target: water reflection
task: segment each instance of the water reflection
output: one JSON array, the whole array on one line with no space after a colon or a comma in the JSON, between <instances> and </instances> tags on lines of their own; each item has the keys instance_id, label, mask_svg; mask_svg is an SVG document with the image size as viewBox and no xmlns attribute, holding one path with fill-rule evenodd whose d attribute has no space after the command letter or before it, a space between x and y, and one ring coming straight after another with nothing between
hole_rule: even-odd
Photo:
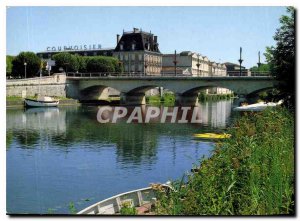
<instances>
[{"instance_id":1,"label":"water reflection","mask_svg":"<svg viewBox=\"0 0 300 221\"><path fill-rule=\"evenodd\" d=\"M76 202L84 198L90 197L94 200L74 205L79 209L97 201L118 193L146 186L152 182L164 182L169 179L174 179L178 178L203 156L209 156L213 147L213 143L193 139L192 134L204 131L222 130L231 119L230 112L231 101L222 101L215 103L205 103L198 107L197 113L202 122L198 124L158 123L141 124L137 123L127 124L126 119L116 124L100 124L97 120L98 107L93 106L71 107L48 109L33 109L25 110L7 109L6 121L7 129L7 211L14 213L45 213L50 208L56 208L55 213L68 213L68 203L72 201Z\"/></svg>"}]
</instances>

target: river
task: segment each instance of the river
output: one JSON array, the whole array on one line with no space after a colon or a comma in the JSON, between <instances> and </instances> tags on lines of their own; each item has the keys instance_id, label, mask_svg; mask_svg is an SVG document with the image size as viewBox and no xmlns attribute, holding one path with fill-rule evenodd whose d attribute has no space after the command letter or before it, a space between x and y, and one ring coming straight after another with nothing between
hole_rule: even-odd
<instances>
[{"instance_id":1,"label":"river","mask_svg":"<svg viewBox=\"0 0 300 221\"><path fill-rule=\"evenodd\" d=\"M119 193L148 186L152 183L158 182L163 183L169 180L180 179L184 173L189 172L193 165L198 164L201 158L210 156L214 147L214 143L210 141L203 141L192 138L193 133L221 131L227 127L234 117L231 100L202 103L199 108L201 123L192 124L188 123L181 124L177 123L129 123L123 122L102 124L97 121L98 106L69 106L50 109L35 108L26 110L20 109L6 109L6 138L6 157L7 213L20 214L43 214L52 213L60 214L69 213L69 206L72 201L76 209L80 210L94 203Z\"/></svg>"}]
</instances>

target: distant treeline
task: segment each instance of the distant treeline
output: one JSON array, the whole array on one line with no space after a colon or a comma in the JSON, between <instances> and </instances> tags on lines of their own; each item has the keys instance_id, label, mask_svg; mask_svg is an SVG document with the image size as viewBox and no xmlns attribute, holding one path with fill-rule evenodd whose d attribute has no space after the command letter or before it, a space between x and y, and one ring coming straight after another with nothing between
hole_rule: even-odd
<instances>
[{"instance_id":1,"label":"distant treeline","mask_svg":"<svg viewBox=\"0 0 300 221\"><path fill-rule=\"evenodd\" d=\"M51 58L55 61L55 66L52 67L51 73L64 72L122 72L123 68L122 64L118 59L114 57L104 56L86 56L74 55L66 52L62 52L55 55ZM47 62L43 61L33 52L22 52L16 56L6 55L6 76L14 78L24 78L33 77L39 76L40 69L44 73L50 74L47 70Z\"/></svg>"}]
</instances>

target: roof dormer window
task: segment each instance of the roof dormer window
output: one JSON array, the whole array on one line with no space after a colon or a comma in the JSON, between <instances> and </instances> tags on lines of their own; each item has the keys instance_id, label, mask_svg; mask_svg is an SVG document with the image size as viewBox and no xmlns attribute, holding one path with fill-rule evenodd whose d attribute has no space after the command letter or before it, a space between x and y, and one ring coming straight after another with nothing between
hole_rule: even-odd
<instances>
[{"instance_id":1,"label":"roof dormer window","mask_svg":"<svg viewBox=\"0 0 300 221\"><path fill-rule=\"evenodd\" d=\"M122 42L124 41L120 42L120 50L124 50L124 42Z\"/></svg>"},{"instance_id":2,"label":"roof dormer window","mask_svg":"<svg viewBox=\"0 0 300 221\"><path fill-rule=\"evenodd\" d=\"M136 43L137 42L133 41L131 47L132 45L131 49L134 50L136 49Z\"/></svg>"}]
</instances>

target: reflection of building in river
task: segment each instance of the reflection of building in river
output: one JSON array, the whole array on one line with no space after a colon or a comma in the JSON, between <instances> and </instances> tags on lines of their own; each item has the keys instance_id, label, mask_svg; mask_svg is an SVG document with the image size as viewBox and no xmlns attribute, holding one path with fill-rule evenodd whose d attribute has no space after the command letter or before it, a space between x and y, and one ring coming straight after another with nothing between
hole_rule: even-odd
<instances>
[{"instance_id":1,"label":"reflection of building in river","mask_svg":"<svg viewBox=\"0 0 300 221\"><path fill-rule=\"evenodd\" d=\"M212 127L226 127L227 121L229 118L231 113L231 109L232 101L230 100L226 100L222 101L215 102L211 105L208 103L201 103L199 107L201 109L201 113L202 121L204 125L208 125Z\"/></svg>"}]
</instances>

